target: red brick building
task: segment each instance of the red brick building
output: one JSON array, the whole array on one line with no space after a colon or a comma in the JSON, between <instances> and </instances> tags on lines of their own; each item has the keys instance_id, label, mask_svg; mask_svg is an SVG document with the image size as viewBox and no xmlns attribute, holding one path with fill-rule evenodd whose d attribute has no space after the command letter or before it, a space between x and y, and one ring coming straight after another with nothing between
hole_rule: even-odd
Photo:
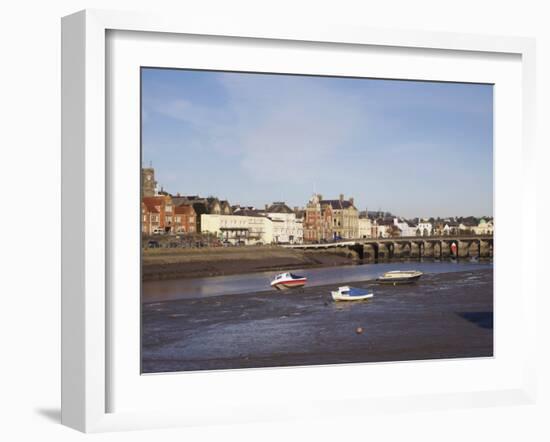
<instances>
[{"instance_id":1,"label":"red brick building","mask_svg":"<svg viewBox=\"0 0 550 442\"><path fill-rule=\"evenodd\" d=\"M323 204L322 197L321 195L314 195L310 200L306 206L305 211L303 227L303 236L304 242L317 242L325 240L329 242L332 238L332 232L331 228L333 221L333 211L330 204Z\"/></svg>"},{"instance_id":2,"label":"red brick building","mask_svg":"<svg viewBox=\"0 0 550 442\"><path fill-rule=\"evenodd\" d=\"M148 211L158 217L158 224L157 228L165 232L173 232L174 216L174 206L171 197L168 195L157 195L159 196L147 197L143 197L142 202L146 207ZM156 233L153 228L150 232ZM146 231L145 230L142 226L142 231ZM142 217L142 224L143 222L143 215ZM142 207L142 213L143 211L143 205Z\"/></svg>"},{"instance_id":3,"label":"red brick building","mask_svg":"<svg viewBox=\"0 0 550 442\"><path fill-rule=\"evenodd\" d=\"M149 204L149 205L142 201L141 206L141 231L145 234L150 235L159 231L160 229L160 213L154 204Z\"/></svg>"},{"instance_id":4,"label":"red brick building","mask_svg":"<svg viewBox=\"0 0 550 442\"><path fill-rule=\"evenodd\" d=\"M193 233L197 232L197 215L192 205L183 204L179 206L175 207L174 214L173 232L177 233Z\"/></svg>"}]
</instances>

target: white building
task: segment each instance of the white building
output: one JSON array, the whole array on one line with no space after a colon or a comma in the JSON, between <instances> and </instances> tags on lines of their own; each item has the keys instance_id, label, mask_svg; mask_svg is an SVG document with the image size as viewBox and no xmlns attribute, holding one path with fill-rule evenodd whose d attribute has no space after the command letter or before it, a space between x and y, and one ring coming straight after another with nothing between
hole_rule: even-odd
<instances>
[{"instance_id":1,"label":"white building","mask_svg":"<svg viewBox=\"0 0 550 442\"><path fill-rule=\"evenodd\" d=\"M272 220L265 216L255 215L256 216L234 215L201 214L201 231L215 234L223 241L227 241L233 244L243 244L247 245L264 244L271 244L273 241L273 224Z\"/></svg>"},{"instance_id":2,"label":"white building","mask_svg":"<svg viewBox=\"0 0 550 442\"><path fill-rule=\"evenodd\" d=\"M492 220L488 221L482 218L479 222L478 226L475 226L471 229L473 230L475 234L480 235L493 234L494 229L493 222Z\"/></svg>"},{"instance_id":3,"label":"white building","mask_svg":"<svg viewBox=\"0 0 550 442\"><path fill-rule=\"evenodd\" d=\"M394 218L394 225L400 229L402 233L401 232L401 236L405 237L409 237L416 236L416 234L417 226L414 225L404 220L399 220L398 218Z\"/></svg>"},{"instance_id":4,"label":"white building","mask_svg":"<svg viewBox=\"0 0 550 442\"><path fill-rule=\"evenodd\" d=\"M380 238L389 238L390 236L391 225L379 223L375 221L372 230L373 237Z\"/></svg>"},{"instance_id":5,"label":"white building","mask_svg":"<svg viewBox=\"0 0 550 442\"><path fill-rule=\"evenodd\" d=\"M358 224L359 238L363 239L372 237L373 227L371 220L368 218L359 218L358 220Z\"/></svg>"},{"instance_id":6,"label":"white building","mask_svg":"<svg viewBox=\"0 0 550 442\"><path fill-rule=\"evenodd\" d=\"M273 226L273 243L290 244L303 244L303 220L298 220L294 211L287 206L284 202L275 202L270 206L266 208L265 215L272 220Z\"/></svg>"},{"instance_id":7,"label":"white building","mask_svg":"<svg viewBox=\"0 0 550 442\"><path fill-rule=\"evenodd\" d=\"M417 229L419 232L419 236L431 236L433 231L433 227L431 223L429 222L423 221L418 223Z\"/></svg>"}]
</instances>

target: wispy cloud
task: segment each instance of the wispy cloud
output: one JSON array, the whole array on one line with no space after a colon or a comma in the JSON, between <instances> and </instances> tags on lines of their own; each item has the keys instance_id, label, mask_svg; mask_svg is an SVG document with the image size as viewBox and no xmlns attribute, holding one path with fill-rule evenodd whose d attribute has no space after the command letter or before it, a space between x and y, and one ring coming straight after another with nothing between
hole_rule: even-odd
<instances>
[{"instance_id":1,"label":"wispy cloud","mask_svg":"<svg viewBox=\"0 0 550 442\"><path fill-rule=\"evenodd\" d=\"M239 155L243 172L258 181L271 183L288 182L302 183L311 182L320 171L328 170L332 165L330 160L357 134L366 131L367 118L363 104L351 93L340 93L307 81L291 81L283 76L273 81L261 76L247 78L243 76L227 77L221 76L219 80L228 98L223 108L203 105L180 96L148 103L146 109L179 121L192 129L192 139L185 142L197 143L204 149L224 155Z\"/></svg>"},{"instance_id":2,"label":"wispy cloud","mask_svg":"<svg viewBox=\"0 0 550 442\"><path fill-rule=\"evenodd\" d=\"M259 205L282 198L292 205L304 205L313 188L328 196L337 196L340 192L354 197L359 207L381 208L409 216L417 215L486 214L492 212L492 91L490 86L393 81L338 79L273 75L152 70L144 83L143 105L144 127L143 149L145 161L154 160L160 182L170 185L170 191L220 195L234 202Z\"/></svg>"}]
</instances>

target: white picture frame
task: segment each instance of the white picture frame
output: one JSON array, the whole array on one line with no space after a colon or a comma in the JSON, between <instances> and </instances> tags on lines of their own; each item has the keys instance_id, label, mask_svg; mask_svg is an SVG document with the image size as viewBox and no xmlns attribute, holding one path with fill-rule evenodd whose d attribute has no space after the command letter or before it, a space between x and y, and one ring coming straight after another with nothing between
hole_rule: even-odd
<instances>
[{"instance_id":1,"label":"white picture frame","mask_svg":"<svg viewBox=\"0 0 550 442\"><path fill-rule=\"evenodd\" d=\"M112 166L109 162L107 122L109 115L107 95L109 91L106 73L108 52L106 38L108 32L150 32L172 35L217 36L221 38L240 38L284 42L288 45L302 43L376 47L382 50L391 48L416 49L472 53L481 58L490 54L506 54L519 57L521 66L521 121L515 122L520 131L523 186L519 192L523 220L534 219L535 197L534 175L527 173L533 165L534 145L535 67L535 42L526 38L348 28L340 26L326 27L312 25L296 28L281 24L270 28L252 23L217 23L186 18L177 18L107 11L87 10L63 18L62 25L62 353L62 424L87 432L208 424L213 418L218 422L242 422L331 415L335 409L353 409L358 400L362 398L362 410L393 412L403 410L497 405L505 403L533 403L536 393L534 339L527 339L521 358L521 381L486 390L480 387L458 393L435 390L425 394L403 395L393 393L376 397L340 395L333 391L327 398L310 397L308 402L286 407L261 402L261 407L254 407L254 391L238 404L239 414L216 412L209 414L199 407L194 414L180 407L114 411L109 408L109 393L114 387L109 373L114 359L109 342L109 329L114 319L109 298L109 269L113 258L109 250L112 232L109 228L111 200L109 181ZM521 277L517 279L523 315L520 320L525 336L535 336L536 285L527 276L526 256L534 255L534 244L520 240ZM253 371L256 382L266 382L275 371ZM213 374L206 373L193 377L193 383L211 382ZM225 374L240 383L247 372L238 375ZM164 375L168 389L177 377ZM301 369L284 369L287 378ZM366 368L357 365L345 369L357 372ZM332 366L329 370L345 370Z\"/></svg>"}]
</instances>

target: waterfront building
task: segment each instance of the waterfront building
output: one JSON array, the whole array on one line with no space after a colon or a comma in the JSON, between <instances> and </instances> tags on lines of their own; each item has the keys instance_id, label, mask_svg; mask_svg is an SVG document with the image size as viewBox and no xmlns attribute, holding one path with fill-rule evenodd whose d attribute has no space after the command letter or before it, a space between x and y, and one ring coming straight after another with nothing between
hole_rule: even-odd
<instances>
[{"instance_id":1,"label":"waterfront building","mask_svg":"<svg viewBox=\"0 0 550 442\"><path fill-rule=\"evenodd\" d=\"M358 233L359 231L358 237L362 239L371 238L373 237L373 224L370 218L366 217L360 217L358 220Z\"/></svg>"},{"instance_id":2,"label":"waterfront building","mask_svg":"<svg viewBox=\"0 0 550 442\"><path fill-rule=\"evenodd\" d=\"M304 236L303 227L303 222L296 219L296 213L283 202L275 202L270 206L266 207L265 211L265 215L273 221L273 243L292 244L299 244L303 243Z\"/></svg>"},{"instance_id":3,"label":"waterfront building","mask_svg":"<svg viewBox=\"0 0 550 442\"><path fill-rule=\"evenodd\" d=\"M335 200L320 200L320 206L330 206L332 213L331 233L332 239L354 239L359 237L359 213L357 209L354 205L354 198L349 198L349 200L345 200L343 194L340 194L339 199Z\"/></svg>"},{"instance_id":4,"label":"waterfront building","mask_svg":"<svg viewBox=\"0 0 550 442\"><path fill-rule=\"evenodd\" d=\"M417 226L413 223L404 219L394 218L393 222L396 227L401 231L401 236L405 237L409 237L416 236L417 230Z\"/></svg>"},{"instance_id":5,"label":"waterfront building","mask_svg":"<svg viewBox=\"0 0 550 442\"><path fill-rule=\"evenodd\" d=\"M464 219L466 220L463 220L459 223L458 228L459 232L463 234L475 234L475 229L478 225L478 223L469 219Z\"/></svg>"},{"instance_id":6,"label":"waterfront building","mask_svg":"<svg viewBox=\"0 0 550 442\"><path fill-rule=\"evenodd\" d=\"M388 238L391 236L392 228L395 227L392 219L380 218L374 221L372 228L372 238Z\"/></svg>"},{"instance_id":7,"label":"waterfront building","mask_svg":"<svg viewBox=\"0 0 550 442\"><path fill-rule=\"evenodd\" d=\"M183 204L192 206L195 213L195 232L202 232L201 219L202 214L222 214L227 215L232 214L233 211L231 206L227 200L220 200L217 198L212 196L205 198L195 195L189 195L183 196L179 194L175 196L171 196L175 206L179 206Z\"/></svg>"},{"instance_id":8,"label":"waterfront building","mask_svg":"<svg viewBox=\"0 0 550 442\"><path fill-rule=\"evenodd\" d=\"M141 206L141 230L143 234L150 235L160 231L160 215L159 211L154 204L149 204L149 205L142 201Z\"/></svg>"},{"instance_id":9,"label":"waterfront building","mask_svg":"<svg viewBox=\"0 0 550 442\"><path fill-rule=\"evenodd\" d=\"M178 233L195 233L197 224L196 217L197 219L196 213L192 205L184 204L175 207L173 232Z\"/></svg>"},{"instance_id":10,"label":"waterfront building","mask_svg":"<svg viewBox=\"0 0 550 442\"><path fill-rule=\"evenodd\" d=\"M304 240L308 242L330 241L337 239L353 239L359 237L359 211L355 208L353 197L346 201L343 194L336 200L324 200L320 194L314 194L306 206L305 210L304 227Z\"/></svg>"},{"instance_id":11,"label":"waterfront building","mask_svg":"<svg viewBox=\"0 0 550 442\"><path fill-rule=\"evenodd\" d=\"M430 236L432 235L433 227L431 223L427 221L422 221L418 223L417 230L417 236Z\"/></svg>"},{"instance_id":12,"label":"waterfront building","mask_svg":"<svg viewBox=\"0 0 550 442\"><path fill-rule=\"evenodd\" d=\"M217 197L210 196L205 199L208 214L219 214L228 215L232 213L231 205L225 200L219 200Z\"/></svg>"},{"instance_id":13,"label":"waterfront building","mask_svg":"<svg viewBox=\"0 0 550 442\"><path fill-rule=\"evenodd\" d=\"M174 218L174 206L170 195L159 195L151 197L143 197L142 201L150 211L153 207L156 211L150 213L158 213L158 218L159 216L157 231L153 230L156 234L159 230L166 233L172 231Z\"/></svg>"},{"instance_id":14,"label":"waterfront building","mask_svg":"<svg viewBox=\"0 0 550 442\"><path fill-rule=\"evenodd\" d=\"M493 220L488 221L483 218L481 218L478 225L474 227L473 226L473 231L478 235L493 234L494 228L493 224Z\"/></svg>"},{"instance_id":15,"label":"waterfront building","mask_svg":"<svg viewBox=\"0 0 550 442\"><path fill-rule=\"evenodd\" d=\"M441 221L436 221L433 225L433 229L432 231L434 236L442 236L444 232L443 233L444 226L445 228L445 223Z\"/></svg>"},{"instance_id":16,"label":"waterfront building","mask_svg":"<svg viewBox=\"0 0 550 442\"><path fill-rule=\"evenodd\" d=\"M307 204L304 211L303 226L303 240L306 242L315 242L328 241L332 240L332 209L330 205L322 202L322 195L318 194L314 194Z\"/></svg>"},{"instance_id":17,"label":"waterfront building","mask_svg":"<svg viewBox=\"0 0 550 442\"><path fill-rule=\"evenodd\" d=\"M267 217L259 214L251 215L242 215L202 214L201 219L202 232L215 234L223 241L233 244L253 245L258 244L271 244L273 241L273 221Z\"/></svg>"},{"instance_id":18,"label":"waterfront building","mask_svg":"<svg viewBox=\"0 0 550 442\"><path fill-rule=\"evenodd\" d=\"M208 207L206 201L206 199L202 198L197 195L183 196L177 194L176 196L172 196L172 200L176 206L186 205L190 205L193 209L195 213L195 232L200 233L201 231L201 215L208 213Z\"/></svg>"},{"instance_id":19,"label":"waterfront building","mask_svg":"<svg viewBox=\"0 0 550 442\"><path fill-rule=\"evenodd\" d=\"M455 235L458 233L459 229L459 225L456 221L446 220L443 226L442 231L442 235L444 236Z\"/></svg>"}]
</instances>

